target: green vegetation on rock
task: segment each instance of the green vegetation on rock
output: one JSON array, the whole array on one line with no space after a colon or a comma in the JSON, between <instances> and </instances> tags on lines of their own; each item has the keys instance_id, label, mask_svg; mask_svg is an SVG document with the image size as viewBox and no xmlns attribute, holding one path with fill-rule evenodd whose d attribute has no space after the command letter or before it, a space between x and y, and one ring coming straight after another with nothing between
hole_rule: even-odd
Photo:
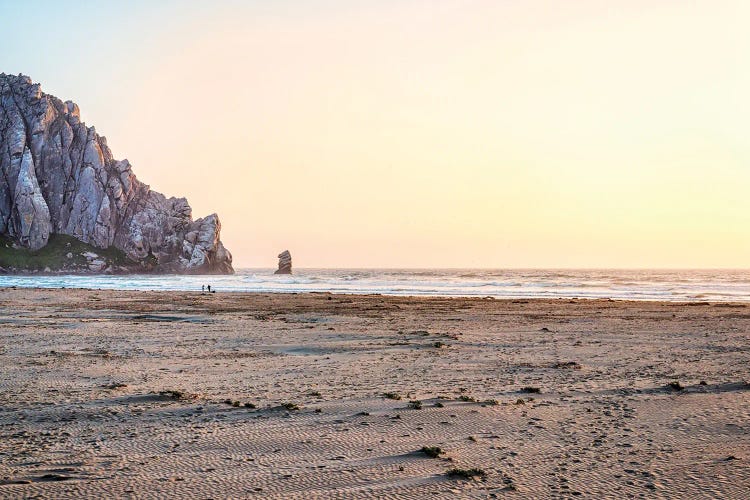
<instances>
[{"instance_id":1,"label":"green vegetation on rock","mask_svg":"<svg viewBox=\"0 0 750 500\"><path fill-rule=\"evenodd\" d=\"M49 237L47 245L36 252L16 245L5 236L0 236L0 267L20 271L41 271L47 268L52 271L67 269L73 270L80 269L87 270L87 260L82 254L89 252L93 252L115 266L131 266L136 264L126 257L124 253L116 248L100 249L82 242L70 236L61 234L54 234ZM71 253L71 258L66 257Z\"/></svg>"}]
</instances>

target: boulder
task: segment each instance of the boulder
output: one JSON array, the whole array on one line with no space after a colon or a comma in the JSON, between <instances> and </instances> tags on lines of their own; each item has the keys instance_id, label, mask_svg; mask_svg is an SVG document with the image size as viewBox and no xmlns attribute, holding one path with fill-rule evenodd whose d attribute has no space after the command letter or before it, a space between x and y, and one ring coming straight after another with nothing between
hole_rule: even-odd
<instances>
[{"instance_id":1,"label":"boulder","mask_svg":"<svg viewBox=\"0 0 750 500\"><path fill-rule=\"evenodd\" d=\"M278 255L279 262L278 263L278 268L274 274L292 274L292 258L290 253L287 249Z\"/></svg>"}]
</instances>

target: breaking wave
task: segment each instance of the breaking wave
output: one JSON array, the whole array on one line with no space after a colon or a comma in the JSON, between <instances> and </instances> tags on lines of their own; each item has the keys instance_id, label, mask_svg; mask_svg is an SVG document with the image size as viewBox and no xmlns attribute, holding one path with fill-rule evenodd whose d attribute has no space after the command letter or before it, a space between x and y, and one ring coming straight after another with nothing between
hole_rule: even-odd
<instances>
[{"instance_id":1,"label":"breaking wave","mask_svg":"<svg viewBox=\"0 0 750 500\"><path fill-rule=\"evenodd\" d=\"M654 270L490 270L473 269L453 270L430 269L408 270L382 269L296 269L294 275L274 275L272 269L240 269L234 276L143 275L115 276L98 275L94 276L0 276L0 287L92 288L96 289L195 291L208 284L218 291L227 292L299 293L304 292L322 292L419 296L476 296L500 298L604 298L638 300L704 301L750 301L750 270L686 270L676 271Z\"/></svg>"}]
</instances>

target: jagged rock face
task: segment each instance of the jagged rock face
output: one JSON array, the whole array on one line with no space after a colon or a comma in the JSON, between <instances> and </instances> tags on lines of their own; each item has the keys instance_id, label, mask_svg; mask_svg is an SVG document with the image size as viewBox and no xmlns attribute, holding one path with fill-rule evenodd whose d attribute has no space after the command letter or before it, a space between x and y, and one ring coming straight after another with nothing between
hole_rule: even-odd
<instances>
[{"instance_id":1,"label":"jagged rock face","mask_svg":"<svg viewBox=\"0 0 750 500\"><path fill-rule=\"evenodd\" d=\"M274 274L292 274L292 260L290 252L287 249L278 255L279 260L278 267Z\"/></svg>"},{"instance_id":2,"label":"jagged rock face","mask_svg":"<svg viewBox=\"0 0 750 500\"><path fill-rule=\"evenodd\" d=\"M0 232L25 247L36 250L46 245L50 234L66 234L99 248L117 247L135 262L150 261L155 272L194 273L232 273L232 257L220 241L220 223L217 214L193 221L191 208L185 198L167 198L136 179L127 160L118 161L114 159L104 137L98 135L95 129L81 122L78 106L70 101L64 102L42 92L40 86L24 75L13 76L2 73L0 77L0 171L3 176L0 188Z\"/></svg>"}]
</instances>

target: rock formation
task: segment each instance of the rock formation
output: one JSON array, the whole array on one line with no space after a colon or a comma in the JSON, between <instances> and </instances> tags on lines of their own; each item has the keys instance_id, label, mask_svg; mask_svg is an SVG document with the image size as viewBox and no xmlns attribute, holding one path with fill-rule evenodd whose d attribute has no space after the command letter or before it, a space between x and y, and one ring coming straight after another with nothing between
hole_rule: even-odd
<instances>
[{"instance_id":1,"label":"rock formation","mask_svg":"<svg viewBox=\"0 0 750 500\"><path fill-rule=\"evenodd\" d=\"M278 267L274 274L292 274L292 258L290 253L287 249L278 255L279 260Z\"/></svg>"},{"instance_id":2,"label":"rock formation","mask_svg":"<svg viewBox=\"0 0 750 500\"><path fill-rule=\"evenodd\" d=\"M220 242L220 222L216 213L193 221L191 208L185 198L167 198L136 179L127 160L115 161L104 137L80 121L79 107L71 101L64 102L45 93L25 75L13 76L2 73L0 77L0 171L3 177L0 187L0 235L18 246L34 251L43 248L54 233L68 235L99 249L115 248L121 250L132 265L132 270L168 273L233 273L231 255Z\"/></svg>"}]
</instances>

